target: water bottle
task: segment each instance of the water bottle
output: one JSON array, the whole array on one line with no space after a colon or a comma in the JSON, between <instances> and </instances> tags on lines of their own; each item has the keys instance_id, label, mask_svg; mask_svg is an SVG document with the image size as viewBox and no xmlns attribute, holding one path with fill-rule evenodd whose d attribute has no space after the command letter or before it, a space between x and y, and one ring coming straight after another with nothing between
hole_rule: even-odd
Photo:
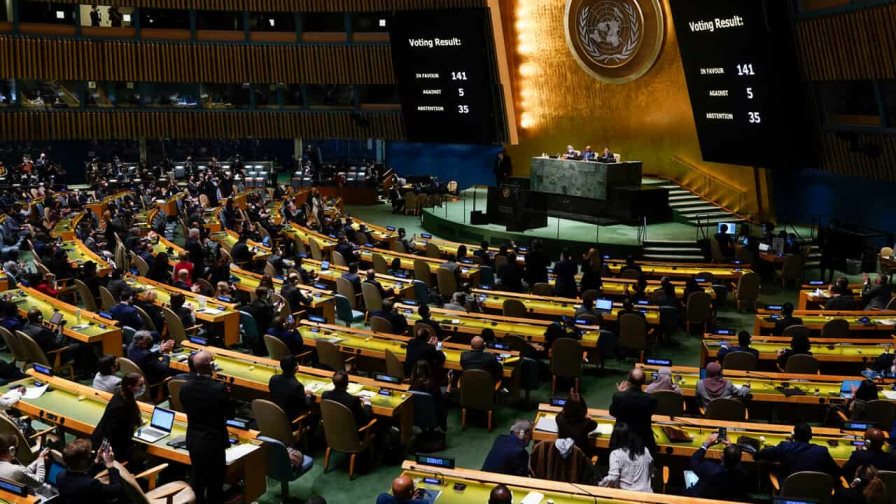
<instances>
[{"instance_id":1,"label":"water bottle","mask_svg":"<svg viewBox=\"0 0 896 504\"><path fill-rule=\"evenodd\" d=\"M79 326L81 323L81 309L76 309L75 312L76 320L76 322Z\"/></svg>"},{"instance_id":2,"label":"water bottle","mask_svg":"<svg viewBox=\"0 0 896 504\"><path fill-rule=\"evenodd\" d=\"M207 300L205 296L199 296L198 298L198 302L200 310L204 310L206 307L206 302Z\"/></svg>"}]
</instances>

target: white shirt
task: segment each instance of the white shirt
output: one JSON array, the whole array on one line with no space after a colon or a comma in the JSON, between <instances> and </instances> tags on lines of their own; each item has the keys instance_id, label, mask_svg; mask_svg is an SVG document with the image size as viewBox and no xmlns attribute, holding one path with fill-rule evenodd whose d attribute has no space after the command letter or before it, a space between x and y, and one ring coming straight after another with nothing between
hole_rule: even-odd
<instances>
[{"instance_id":1,"label":"white shirt","mask_svg":"<svg viewBox=\"0 0 896 504\"><path fill-rule=\"evenodd\" d=\"M653 460L651 454L645 449L643 453L632 460L627 449L620 449L612 450L610 456L609 471L607 476L600 481L599 486L611 486L626 490L630 490L646 492L652 492L651 480L652 464Z\"/></svg>"},{"instance_id":2,"label":"white shirt","mask_svg":"<svg viewBox=\"0 0 896 504\"><path fill-rule=\"evenodd\" d=\"M95 376L92 384L93 388L111 393L115 393L120 388L121 378L114 375L103 375L98 372Z\"/></svg>"}]
</instances>

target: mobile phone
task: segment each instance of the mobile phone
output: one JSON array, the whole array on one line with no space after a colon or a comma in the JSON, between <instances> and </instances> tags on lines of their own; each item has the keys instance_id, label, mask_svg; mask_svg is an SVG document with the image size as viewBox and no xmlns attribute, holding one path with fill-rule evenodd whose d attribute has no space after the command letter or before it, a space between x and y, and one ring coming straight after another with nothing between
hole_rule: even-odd
<instances>
[{"instance_id":1,"label":"mobile phone","mask_svg":"<svg viewBox=\"0 0 896 504\"><path fill-rule=\"evenodd\" d=\"M827 440L827 444L831 447L837 447L838 445L838 441L836 440L830 439L832 440Z\"/></svg>"},{"instance_id":2,"label":"mobile phone","mask_svg":"<svg viewBox=\"0 0 896 504\"><path fill-rule=\"evenodd\" d=\"M727 428L725 427L720 427L718 431L718 438L721 442L727 440Z\"/></svg>"}]
</instances>

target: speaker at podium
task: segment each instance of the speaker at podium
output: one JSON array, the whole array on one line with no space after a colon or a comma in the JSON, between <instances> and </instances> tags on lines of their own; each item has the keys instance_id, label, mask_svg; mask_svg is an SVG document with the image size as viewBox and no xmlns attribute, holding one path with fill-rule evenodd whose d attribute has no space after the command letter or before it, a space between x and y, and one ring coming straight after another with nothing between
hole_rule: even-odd
<instances>
[{"instance_id":1,"label":"speaker at podium","mask_svg":"<svg viewBox=\"0 0 896 504\"><path fill-rule=\"evenodd\" d=\"M504 225L507 231L518 232L547 226L546 199L544 194L530 191L519 186L506 184L499 187L489 187L488 194L488 218L490 223Z\"/></svg>"}]
</instances>

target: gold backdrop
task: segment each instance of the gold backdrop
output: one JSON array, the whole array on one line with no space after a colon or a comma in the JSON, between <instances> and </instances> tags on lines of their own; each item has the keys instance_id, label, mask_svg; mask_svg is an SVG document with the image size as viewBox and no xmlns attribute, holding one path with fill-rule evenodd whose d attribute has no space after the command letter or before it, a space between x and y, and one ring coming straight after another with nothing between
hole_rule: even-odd
<instances>
[{"instance_id":1,"label":"gold backdrop","mask_svg":"<svg viewBox=\"0 0 896 504\"><path fill-rule=\"evenodd\" d=\"M643 161L645 173L666 176L734 211L754 217L769 210L764 170L755 171L749 167L702 162L676 37L667 0L662 2L665 13L665 39L656 64L642 77L626 84L610 84L601 82L588 75L575 61L566 44L564 30L565 0L502 0L502 13L508 46L507 51L514 73L512 85L520 134L520 145L507 147L513 159L515 176L529 176L529 158L542 154L562 152L568 143L580 150L590 144L596 151L606 145L625 159ZM763 187L761 199L757 198L757 187Z\"/></svg>"}]
</instances>

